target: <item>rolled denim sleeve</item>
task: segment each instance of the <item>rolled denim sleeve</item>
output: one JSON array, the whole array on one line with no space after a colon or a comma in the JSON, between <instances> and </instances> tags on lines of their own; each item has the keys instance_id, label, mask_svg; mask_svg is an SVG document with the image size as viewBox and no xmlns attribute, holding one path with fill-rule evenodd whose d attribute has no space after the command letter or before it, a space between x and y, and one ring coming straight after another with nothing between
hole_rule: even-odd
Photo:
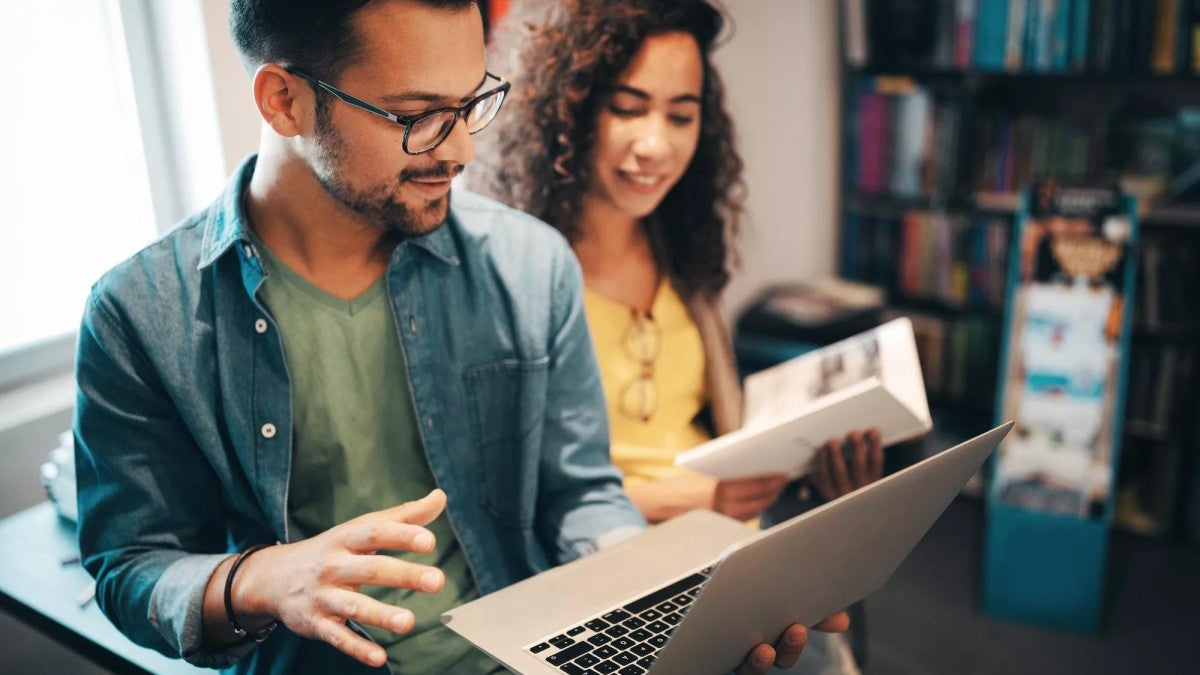
<instances>
[{"instance_id":1,"label":"rolled denim sleeve","mask_svg":"<svg viewBox=\"0 0 1200 675\"><path fill-rule=\"evenodd\" d=\"M553 330L548 351L551 358L541 462L538 513L538 531L546 550L557 556L556 562L564 563L633 535L645 528L645 520L623 491L621 474L610 462L608 422L599 371L582 304L582 277L577 261L564 245L565 254L557 260L552 312Z\"/></svg>"},{"instance_id":2,"label":"rolled denim sleeve","mask_svg":"<svg viewBox=\"0 0 1200 675\"><path fill-rule=\"evenodd\" d=\"M210 464L204 458L141 345L115 305L94 289L81 324L76 361L77 399L74 423L79 510L79 542L83 565L96 580L96 603L115 626L135 643L200 666L227 667L248 650L244 645L228 651L207 651L202 648L202 609L205 586L218 564L227 556L221 487Z\"/></svg>"}]
</instances>

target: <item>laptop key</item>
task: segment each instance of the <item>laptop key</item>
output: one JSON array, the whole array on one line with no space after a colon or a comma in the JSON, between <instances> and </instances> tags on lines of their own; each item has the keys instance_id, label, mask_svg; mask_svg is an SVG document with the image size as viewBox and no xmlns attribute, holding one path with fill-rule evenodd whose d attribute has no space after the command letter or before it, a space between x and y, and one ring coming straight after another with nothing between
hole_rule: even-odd
<instances>
[{"instance_id":1,"label":"laptop key","mask_svg":"<svg viewBox=\"0 0 1200 675\"><path fill-rule=\"evenodd\" d=\"M600 646L604 645L608 643L613 639L608 636L603 634L597 634L587 638L587 642L595 646Z\"/></svg>"},{"instance_id":2,"label":"laptop key","mask_svg":"<svg viewBox=\"0 0 1200 675\"><path fill-rule=\"evenodd\" d=\"M666 643L668 638L664 635L659 634L653 637L646 642L657 648L661 649Z\"/></svg>"},{"instance_id":3,"label":"laptop key","mask_svg":"<svg viewBox=\"0 0 1200 675\"><path fill-rule=\"evenodd\" d=\"M590 653L581 656L574 661L574 664L585 668L593 666L599 663L601 659Z\"/></svg>"},{"instance_id":4,"label":"laptop key","mask_svg":"<svg viewBox=\"0 0 1200 675\"><path fill-rule=\"evenodd\" d=\"M629 631L629 630L619 625L615 625L617 626L612 626L604 631L604 633L614 638L620 637L626 635Z\"/></svg>"},{"instance_id":5,"label":"laptop key","mask_svg":"<svg viewBox=\"0 0 1200 675\"><path fill-rule=\"evenodd\" d=\"M572 663L568 663L561 666L560 670L568 675L582 675L585 673L585 669Z\"/></svg>"},{"instance_id":6,"label":"laptop key","mask_svg":"<svg viewBox=\"0 0 1200 675\"><path fill-rule=\"evenodd\" d=\"M635 629L644 626L646 622L641 619L636 617L632 617L622 622L621 626L622 625L630 629Z\"/></svg>"},{"instance_id":7,"label":"laptop key","mask_svg":"<svg viewBox=\"0 0 1200 675\"><path fill-rule=\"evenodd\" d=\"M634 614L639 614L643 611L653 607L705 581L705 577L699 574L694 574L628 604L623 608Z\"/></svg>"},{"instance_id":8,"label":"laptop key","mask_svg":"<svg viewBox=\"0 0 1200 675\"><path fill-rule=\"evenodd\" d=\"M595 666L594 670L602 675L607 675L616 672L621 667L612 661L605 661Z\"/></svg>"},{"instance_id":9,"label":"laptop key","mask_svg":"<svg viewBox=\"0 0 1200 675\"><path fill-rule=\"evenodd\" d=\"M647 656L637 662L637 665L648 670L653 664L655 660L656 660L654 656Z\"/></svg>"},{"instance_id":10,"label":"laptop key","mask_svg":"<svg viewBox=\"0 0 1200 675\"><path fill-rule=\"evenodd\" d=\"M601 632L610 625L605 621L601 619L595 619L584 623L585 626L595 632Z\"/></svg>"},{"instance_id":11,"label":"laptop key","mask_svg":"<svg viewBox=\"0 0 1200 675\"><path fill-rule=\"evenodd\" d=\"M592 650L593 646L585 642L579 642L555 654L545 657L545 660L552 665L560 665L572 661L578 657Z\"/></svg>"},{"instance_id":12,"label":"laptop key","mask_svg":"<svg viewBox=\"0 0 1200 675\"><path fill-rule=\"evenodd\" d=\"M542 642L530 648L530 651L535 654L539 653L546 650L550 648L550 644L546 642Z\"/></svg>"},{"instance_id":13,"label":"laptop key","mask_svg":"<svg viewBox=\"0 0 1200 675\"><path fill-rule=\"evenodd\" d=\"M629 635L630 638L636 640L640 642L647 640L653 636L653 633L643 628L635 631Z\"/></svg>"},{"instance_id":14,"label":"laptop key","mask_svg":"<svg viewBox=\"0 0 1200 675\"><path fill-rule=\"evenodd\" d=\"M617 649L622 651L626 650L630 648L636 643L627 637L622 637L617 639L612 643L613 647Z\"/></svg>"},{"instance_id":15,"label":"laptop key","mask_svg":"<svg viewBox=\"0 0 1200 675\"><path fill-rule=\"evenodd\" d=\"M664 614L670 613L676 611L677 606L669 602L664 602L656 607L656 609Z\"/></svg>"},{"instance_id":16,"label":"laptop key","mask_svg":"<svg viewBox=\"0 0 1200 675\"><path fill-rule=\"evenodd\" d=\"M582 626L577 626L567 631L566 635L573 637L587 630L586 627L581 625Z\"/></svg>"},{"instance_id":17,"label":"laptop key","mask_svg":"<svg viewBox=\"0 0 1200 675\"><path fill-rule=\"evenodd\" d=\"M643 675L646 671L640 667L635 664L633 664L625 667L618 671L618 675Z\"/></svg>"},{"instance_id":18,"label":"laptop key","mask_svg":"<svg viewBox=\"0 0 1200 675\"><path fill-rule=\"evenodd\" d=\"M601 659L606 659L618 653L618 651L610 645L605 645L591 652Z\"/></svg>"},{"instance_id":19,"label":"laptop key","mask_svg":"<svg viewBox=\"0 0 1200 675\"><path fill-rule=\"evenodd\" d=\"M622 652L612 658L613 661L621 665L627 665L633 663L637 660L637 656L629 652Z\"/></svg>"},{"instance_id":20,"label":"laptop key","mask_svg":"<svg viewBox=\"0 0 1200 675\"><path fill-rule=\"evenodd\" d=\"M653 621L661 618L662 614L654 609L650 609L643 612L638 616L647 621Z\"/></svg>"},{"instance_id":21,"label":"laptop key","mask_svg":"<svg viewBox=\"0 0 1200 675\"><path fill-rule=\"evenodd\" d=\"M629 613L621 609L617 609L601 616L601 618L610 623L619 623L630 617Z\"/></svg>"},{"instance_id":22,"label":"laptop key","mask_svg":"<svg viewBox=\"0 0 1200 675\"><path fill-rule=\"evenodd\" d=\"M629 650L637 656L643 657L655 652L655 649L650 645L643 643L639 643Z\"/></svg>"},{"instance_id":23,"label":"laptop key","mask_svg":"<svg viewBox=\"0 0 1200 675\"><path fill-rule=\"evenodd\" d=\"M554 647L562 649L575 643L576 641L564 635L560 635L549 640L549 641Z\"/></svg>"},{"instance_id":24,"label":"laptop key","mask_svg":"<svg viewBox=\"0 0 1200 675\"><path fill-rule=\"evenodd\" d=\"M651 623L645 628L655 633L662 633L670 628L670 624L663 621L655 621Z\"/></svg>"},{"instance_id":25,"label":"laptop key","mask_svg":"<svg viewBox=\"0 0 1200 675\"><path fill-rule=\"evenodd\" d=\"M676 604L681 606L689 604L693 601L693 597L687 594L681 594L671 600Z\"/></svg>"},{"instance_id":26,"label":"laptop key","mask_svg":"<svg viewBox=\"0 0 1200 675\"><path fill-rule=\"evenodd\" d=\"M681 622L683 618L682 614L677 612L666 615L662 620L673 626L677 625Z\"/></svg>"}]
</instances>

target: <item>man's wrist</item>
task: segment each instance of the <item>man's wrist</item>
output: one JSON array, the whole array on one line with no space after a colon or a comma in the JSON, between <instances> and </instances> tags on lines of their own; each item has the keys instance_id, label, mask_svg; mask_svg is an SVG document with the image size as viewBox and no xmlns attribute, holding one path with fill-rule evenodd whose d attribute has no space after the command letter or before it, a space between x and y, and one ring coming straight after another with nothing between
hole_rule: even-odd
<instances>
[{"instance_id":1,"label":"man's wrist","mask_svg":"<svg viewBox=\"0 0 1200 675\"><path fill-rule=\"evenodd\" d=\"M236 570L232 569L237 556L231 558L226 569L226 582L229 583L229 575L233 573L232 583L230 589L230 600L227 612L231 610L233 614L230 623L241 628L251 636L262 632L279 621L261 593L262 585L259 581L263 576L257 573L262 571L264 565L269 566L272 547L267 547L244 558Z\"/></svg>"}]
</instances>

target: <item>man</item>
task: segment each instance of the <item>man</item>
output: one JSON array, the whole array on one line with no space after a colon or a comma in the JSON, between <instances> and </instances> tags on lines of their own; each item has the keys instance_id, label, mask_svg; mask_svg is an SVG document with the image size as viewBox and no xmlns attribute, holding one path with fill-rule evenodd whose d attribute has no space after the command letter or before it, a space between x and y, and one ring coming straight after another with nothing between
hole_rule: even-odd
<instances>
[{"instance_id":1,"label":"man","mask_svg":"<svg viewBox=\"0 0 1200 675\"><path fill-rule=\"evenodd\" d=\"M621 491L619 476L609 463L602 392L581 308L579 272L567 244L534 219L467 193L449 197L450 181L474 155L469 133L483 129L498 109L506 86L485 71L481 15L472 0L368 0L304 3L276 0L233 0L231 24L264 124L259 153L242 164L217 202L100 279L89 300L80 334L76 434L81 549L102 609L125 634L141 644L203 665L253 673L405 672L474 673L501 669L439 623L440 612L637 532L644 523ZM757 673L796 660L805 638L803 627L792 628L776 651L761 644L742 669Z\"/></svg>"}]
</instances>

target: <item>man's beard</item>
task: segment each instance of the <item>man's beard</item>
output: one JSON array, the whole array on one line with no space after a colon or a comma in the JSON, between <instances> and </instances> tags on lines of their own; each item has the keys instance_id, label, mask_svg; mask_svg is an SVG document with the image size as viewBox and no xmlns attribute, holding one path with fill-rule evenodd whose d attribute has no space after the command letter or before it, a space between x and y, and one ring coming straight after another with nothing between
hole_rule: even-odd
<instances>
[{"instance_id":1,"label":"man's beard","mask_svg":"<svg viewBox=\"0 0 1200 675\"><path fill-rule=\"evenodd\" d=\"M438 178L451 179L461 172L462 165L445 161L433 167L404 169L393 179L378 183L366 189L355 188L342 180L343 168L349 158L340 134L330 124L327 116L318 111L317 132L319 155L313 168L317 181L328 194L359 216L367 223L387 232L393 232L405 237L421 236L438 228L447 218L450 193L431 201L427 205L415 210L397 199L403 183L416 178Z\"/></svg>"}]
</instances>

